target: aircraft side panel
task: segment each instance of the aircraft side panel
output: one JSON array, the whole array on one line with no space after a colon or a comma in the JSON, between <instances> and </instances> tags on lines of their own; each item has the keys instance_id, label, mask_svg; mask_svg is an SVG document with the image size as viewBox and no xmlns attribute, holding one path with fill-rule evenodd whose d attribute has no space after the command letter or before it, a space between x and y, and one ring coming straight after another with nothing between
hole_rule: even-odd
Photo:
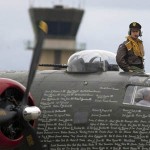
<instances>
[{"instance_id":1,"label":"aircraft side panel","mask_svg":"<svg viewBox=\"0 0 150 150\"><path fill-rule=\"evenodd\" d=\"M55 74L56 80L50 80L47 77L40 85L43 91L43 95L40 102L40 107L42 111L42 114L38 121L37 132L40 138L42 143L45 150L58 150L56 149L65 150L70 150L74 149L75 150L80 149L84 150L101 149L106 149L111 147L114 149L120 148L120 133L119 133L121 129L116 129L123 123L116 123L122 116L120 107L123 101L124 92L124 88L120 84L116 83L112 79L108 82L105 81L106 76L90 75L84 76L80 75L80 79L78 75L69 75L64 77L63 74ZM123 141L126 145L128 144Z\"/></svg>"},{"instance_id":2,"label":"aircraft side panel","mask_svg":"<svg viewBox=\"0 0 150 150\"><path fill-rule=\"evenodd\" d=\"M68 74L62 71L58 72L54 72L37 73L32 86L31 92L36 102L42 110L42 114L38 121L37 128L37 132L43 145L43 150L106 150L132 150L136 149L144 150L148 150L150 145L149 139L150 137L150 117L149 113L150 109L149 107L144 107L128 104L123 104L126 93L126 88L128 85L134 88L134 84L145 85L146 77L145 78L133 76L132 78L126 74L121 74L112 72L110 73L107 72L94 74ZM21 83L26 84L26 76L22 77L20 73L17 76L13 75L12 79L18 79ZM23 146L19 149L23 150Z\"/></svg>"}]
</instances>

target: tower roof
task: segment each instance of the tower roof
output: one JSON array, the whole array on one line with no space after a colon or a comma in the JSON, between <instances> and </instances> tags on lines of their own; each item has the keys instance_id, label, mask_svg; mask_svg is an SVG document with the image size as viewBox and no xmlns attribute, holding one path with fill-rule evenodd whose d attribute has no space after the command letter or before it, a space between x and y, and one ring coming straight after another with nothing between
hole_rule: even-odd
<instances>
[{"instance_id":1,"label":"tower roof","mask_svg":"<svg viewBox=\"0 0 150 150\"><path fill-rule=\"evenodd\" d=\"M53 8L30 8L29 10L31 18L33 25L34 31L37 37L38 33L38 25L39 21L43 20L44 21L48 24L48 38L66 38L75 39L80 23L81 22L84 11L85 10L74 8L65 8L61 5L58 5Z\"/></svg>"}]
</instances>

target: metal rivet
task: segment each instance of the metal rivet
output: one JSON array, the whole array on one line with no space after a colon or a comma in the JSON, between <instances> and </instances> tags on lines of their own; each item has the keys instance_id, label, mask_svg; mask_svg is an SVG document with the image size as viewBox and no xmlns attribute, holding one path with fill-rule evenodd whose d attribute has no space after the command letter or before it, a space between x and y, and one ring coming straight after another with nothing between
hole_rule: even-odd
<instances>
[{"instance_id":1,"label":"metal rivet","mask_svg":"<svg viewBox=\"0 0 150 150\"><path fill-rule=\"evenodd\" d=\"M84 85L88 85L88 82L86 81L84 81Z\"/></svg>"}]
</instances>

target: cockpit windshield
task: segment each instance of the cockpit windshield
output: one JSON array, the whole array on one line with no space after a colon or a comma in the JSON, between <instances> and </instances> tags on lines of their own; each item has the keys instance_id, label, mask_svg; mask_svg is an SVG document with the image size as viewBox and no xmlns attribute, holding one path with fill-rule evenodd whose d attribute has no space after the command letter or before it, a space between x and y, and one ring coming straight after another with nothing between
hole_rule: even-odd
<instances>
[{"instance_id":1,"label":"cockpit windshield","mask_svg":"<svg viewBox=\"0 0 150 150\"><path fill-rule=\"evenodd\" d=\"M90 72L107 71L111 70L115 71L119 71L119 68L116 62L115 56L117 56L113 53L108 51L100 50L83 50L85 51L81 51L74 54L69 58L68 63L67 71L70 72Z\"/></svg>"}]
</instances>

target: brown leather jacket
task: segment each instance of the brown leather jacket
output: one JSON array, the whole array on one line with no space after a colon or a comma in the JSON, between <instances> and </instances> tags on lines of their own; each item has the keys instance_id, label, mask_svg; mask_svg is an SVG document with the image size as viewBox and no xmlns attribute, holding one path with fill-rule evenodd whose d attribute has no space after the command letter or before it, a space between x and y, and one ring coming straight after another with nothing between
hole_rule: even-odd
<instances>
[{"instance_id":1,"label":"brown leather jacket","mask_svg":"<svg viewBox=\"0 0 150 150\"><path fill-rule=\"evenodd\" d=\"M139 68L144 69L143 58L135 55L132 49L129 51L128 50L125 45L128 41L123 42L120 46L119 46L116 57L116 60L118 64L121 69L128 72L130 70L130 66L135 66Z\"/></svg>"}]
</instances>

